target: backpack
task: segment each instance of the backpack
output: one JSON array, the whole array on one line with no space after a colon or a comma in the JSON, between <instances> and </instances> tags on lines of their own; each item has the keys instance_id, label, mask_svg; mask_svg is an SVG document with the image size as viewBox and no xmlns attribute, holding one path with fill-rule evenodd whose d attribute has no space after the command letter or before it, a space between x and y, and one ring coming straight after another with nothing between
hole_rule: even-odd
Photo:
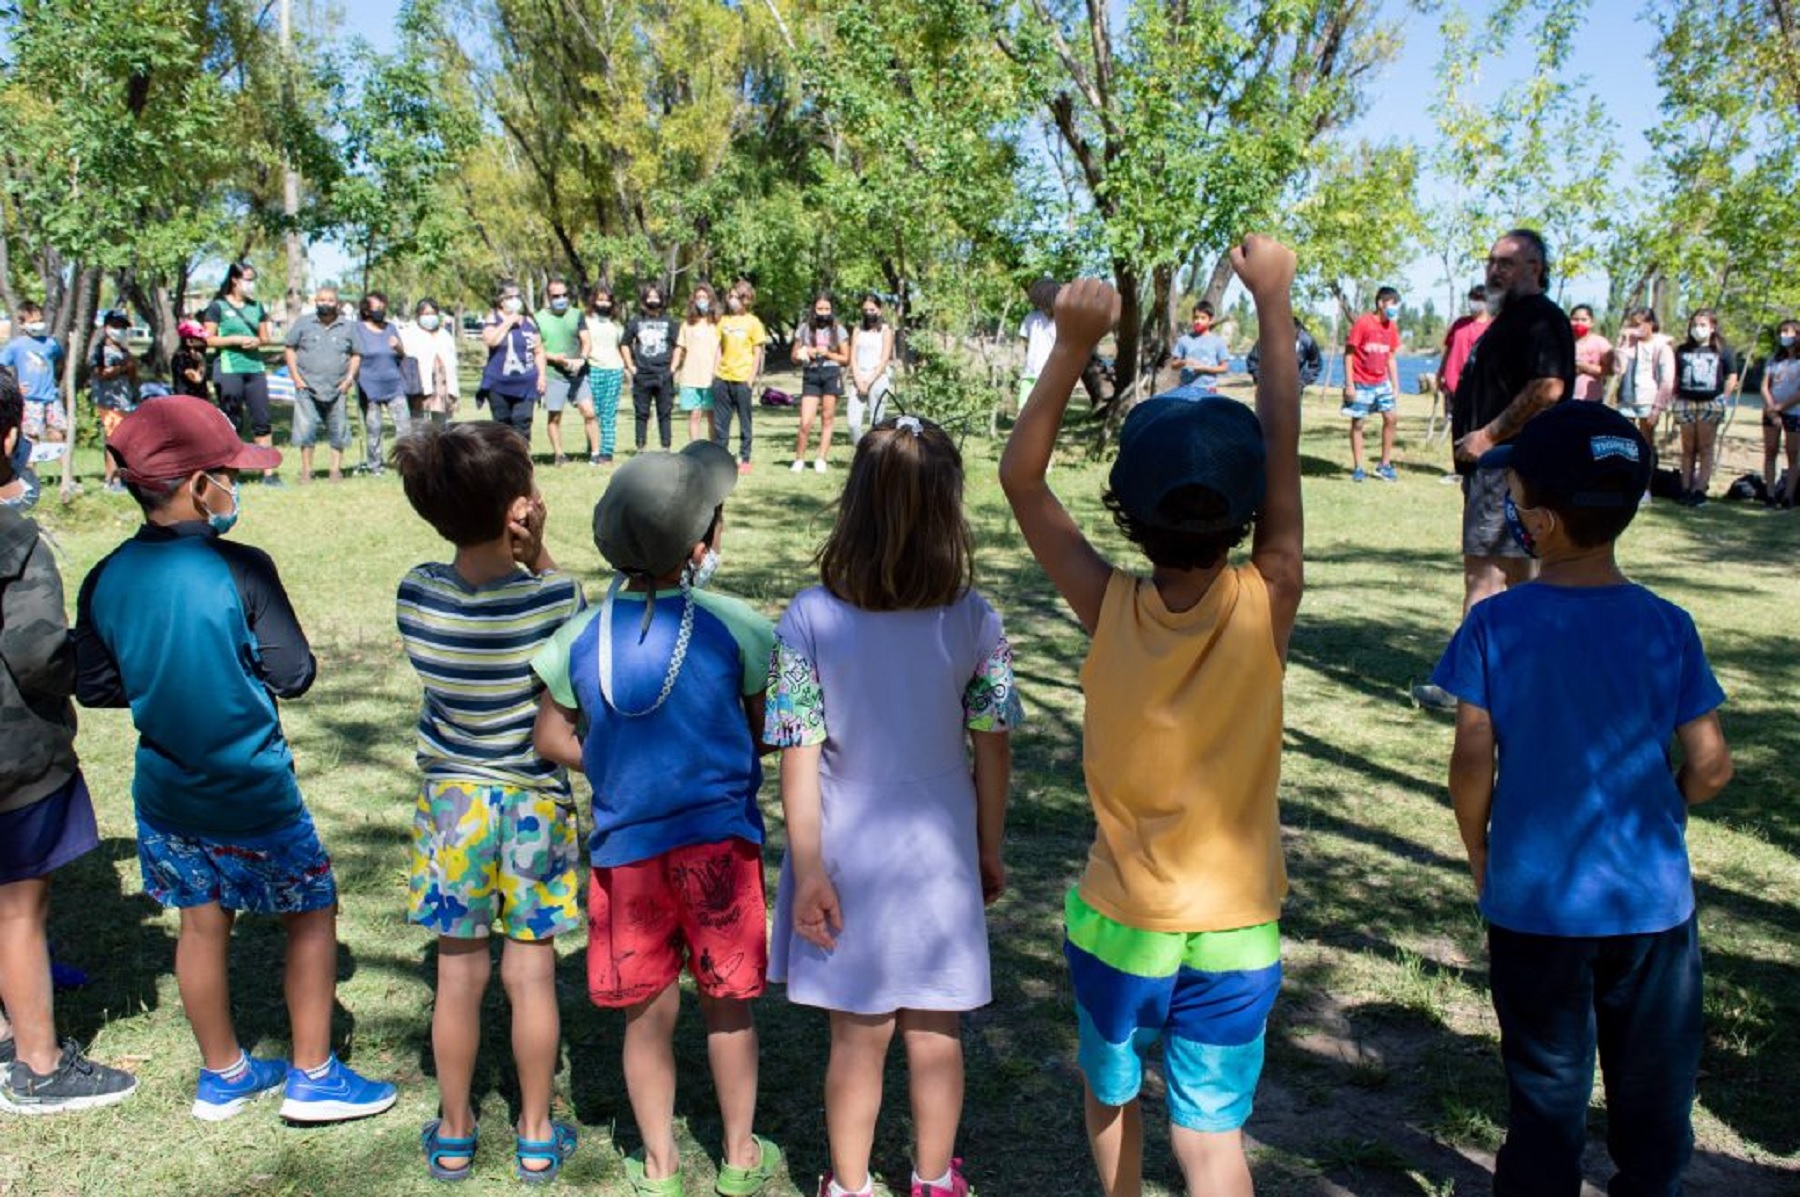
<instances>
[{"instance_id":1,"label":"backpack","mask_svg":"<svg viewBox=\"0 0 1800 1197\"><path fill-rule=\"evenodd\" d=\"M1753 501L1767 503L1769 490L1762 477L1755 473L1747 473L1734 480L1725 492L1724 498L1733 501Z\"/></svg>"},{"instance_id":2,"label":"backpack","mask_svg":"<svg viewBox=\"0 0 1800 1197\"><path fill-rule=\"evenodd\" d=\"M762 406L773 407L792 407L796 404L793 396L786 392L771 387L765 386L759 401Z\"/></svg>"}]
</instances>

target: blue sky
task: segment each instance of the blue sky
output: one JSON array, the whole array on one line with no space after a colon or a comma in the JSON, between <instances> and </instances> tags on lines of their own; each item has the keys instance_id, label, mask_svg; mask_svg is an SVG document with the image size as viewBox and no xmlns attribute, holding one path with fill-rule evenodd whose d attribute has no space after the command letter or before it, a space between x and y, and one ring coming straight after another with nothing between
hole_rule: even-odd
<instances>
[{"instance_id":1,"label":"blue sky","mask_svg":"<svg viewBox=\"0 0 1800 1197\"><path fill-rule=\"evenodd\" d=\"M1645 132L1657 119L1658 92L1650 65L1655 33L1643 13L1648 0L1596 0L1570 61L1572 74L1585 77L1610 110L1627 174L1648 156ZM1369 85L1369 109L1348 134L1377 141L1392 139L1430 145L1438 135L1428 108L1434 95L1438 57L1438 17L1419 14L1401 0L1389 0L1386 6L1403 23L1403 52ZM378 48L390 48L398 0L357 0L347 5L340 29L366 38ZM1399 283L1419 299L1429 295L1442 306L1447 296L1440 266L1421 259ZM1520 53L1495 60L1482 82L1482 95L1490 97L1531 70L1529 56ZM314 246L309 257L316 278L347 274L345 257L334 245ZM1570 293L1586 288L1603 300L1603 279L1575 279ZM1474 24L1489 5L1479 1L1463 5ZM1475 263L1470 263L1468 282L1478 277Z\"/></svg>"}]
</instances>

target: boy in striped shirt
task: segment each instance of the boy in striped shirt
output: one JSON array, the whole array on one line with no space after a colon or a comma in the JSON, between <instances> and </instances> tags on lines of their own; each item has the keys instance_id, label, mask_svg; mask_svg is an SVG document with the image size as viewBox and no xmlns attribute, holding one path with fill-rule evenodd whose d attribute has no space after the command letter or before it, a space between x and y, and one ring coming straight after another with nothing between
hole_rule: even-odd
<instances>
[{"instance_id":1,"label":"boy in striped shirt","mask_svg":"<svg viewBox=\"0 0 1800 1197\"><path fill-rule=\"evenodd\" d=\"M521 1096L515 1155L520 1179L549 1180L575 1148L575 1128L549 1118L560 1031L554 979L554 936L579 926L579 842L567 772L535 754L531 736L542 685L529 668L532 657L562 624L585 606L579 585L559 575L543 539L545 511L526 444L504 425L481 422L426 428L399 441L393 459L414 510L457 548L453 562L417 565L399 584L396 619L407 654L424 687L416 756L424 776L414 820L409 919L439 934L437 990L432 1030L442 1116L426 1124L422 1139L428 1170L438 1180L467 1178L476 1151L476 1113L470 1096L482 998L491 974L487 935L497 925L506 938L500 970L513 1015L513 1043Z\"/></svg>"}]
</instances>

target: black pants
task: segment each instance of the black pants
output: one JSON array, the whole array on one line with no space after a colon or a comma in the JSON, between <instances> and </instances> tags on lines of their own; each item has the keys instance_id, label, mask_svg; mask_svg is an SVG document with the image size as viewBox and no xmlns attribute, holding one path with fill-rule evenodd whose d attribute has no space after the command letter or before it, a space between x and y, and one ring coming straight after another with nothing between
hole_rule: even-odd
<instances>
[{"instance_id":1,"label":"black pants","mask_svg":"<svg viewBox=\"0 0 1800 1197\"><path fill-rule=\"evenodd\" d=\"M494 421L512 427L530 444L536 396L514 397L490 391L487 397Z\"/></svg>"},{"instance_id":2,"label":"black pants","mask_svg":"<svg viewBox=\"0 0 1800 1197\"><path fill-rule=\"evenodd\" d=\"M635 420L635 446L642 450L646 445L649 419L653 404L656 413L661 447L667 450L672 446L671 420L675 397L675 389L672 374L668 371L654 372L640 369L633 377L632 392Z\"/></svg>"},{"instance_id":3,"label":"black pants","mask_svg":"<svg viewBox=\"0 0 1800 1197\"><path fill-rule=\"evenodd\" d=\"M1702 980L1695 919L1658 934L1587 938L1549 937L1489 927L1491 982L1509 1088L1508 1130L1497 1160L1493 1192L1502 1197L1575 1197L1582 1185L1581 1159L1597 1049L1605 1087L1609 1152L1617 1172L1607 1189L1613 1197L1662 1197L1682 1193L1681 1178L1692 1152L1691 1117L1702 1037Z\"/></svg>"},{"instance_id":4,"label":"black pants","mask_svg":"<svg viewBox=\"0 0 1800 1197\"><path fill-rule=\"evenodd\" d=\"M269 436L273 433L266 376L262 373L221 373L217 376L219 395L219 407L236 425L244 426L246 409L248 413L248 432L252 438Z\"/></svg>"},{"instance_id":5,"label":"black pants","mask_svg":"<svg viewBox=\"0 0 1800 1197\"><path fill-rule=\"evenodd\" d=\"M716 444L729 450L730 432L734 416L738 419L740 426L740 445L738 453L741 462L750 463L752 455L752 414L754 406L749 382L730 381L716 378L713 384L714 440Z\"/></svg>"}]
</instances>

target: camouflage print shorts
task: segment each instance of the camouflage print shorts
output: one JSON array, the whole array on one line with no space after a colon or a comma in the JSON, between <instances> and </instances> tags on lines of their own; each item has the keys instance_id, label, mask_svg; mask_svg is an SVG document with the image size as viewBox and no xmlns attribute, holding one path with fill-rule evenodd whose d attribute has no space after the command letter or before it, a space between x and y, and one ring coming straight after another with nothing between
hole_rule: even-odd
<instances>
[{"instance_id":1,"label":"camouflage print shorts","mask_svg":"<svg viewBox=\"0 0 1800 1197\"><path fill-rule=\"evenodd\" d=\"M548 939L580 926L579 840L573 808L560 806L554 793L477 781L427 782L416 805L410 884L409 920L450 938L486 937L497 922L506 937L529 942Z\"/></svg>"}]
</instances>

